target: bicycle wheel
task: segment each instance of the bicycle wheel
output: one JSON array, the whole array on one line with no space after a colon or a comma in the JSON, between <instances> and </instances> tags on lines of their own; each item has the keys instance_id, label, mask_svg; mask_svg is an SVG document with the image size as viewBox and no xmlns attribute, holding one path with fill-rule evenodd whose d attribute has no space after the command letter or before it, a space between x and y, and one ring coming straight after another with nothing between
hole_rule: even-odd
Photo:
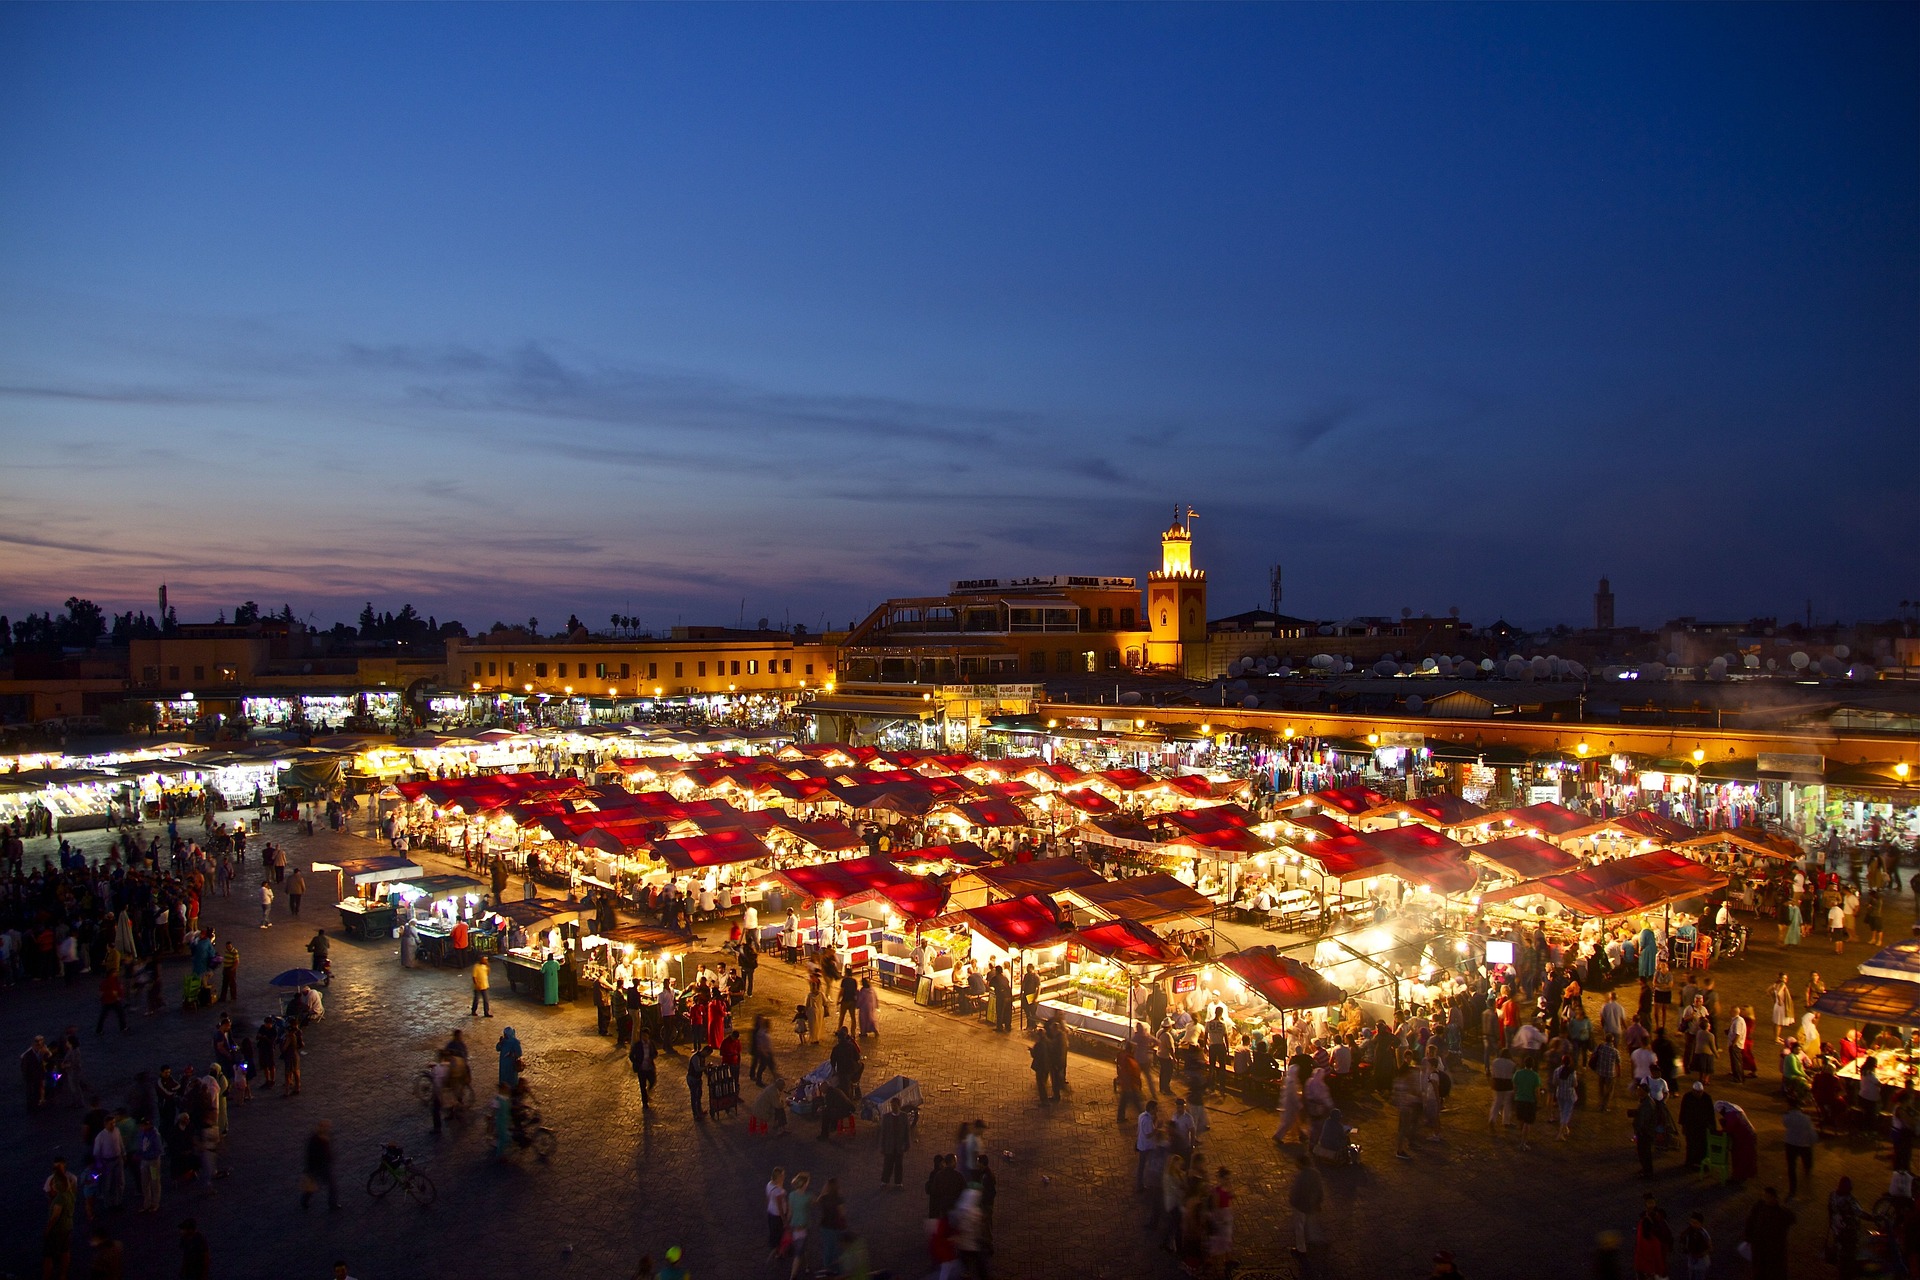
<instances>
[{"instance_id":1,"label":"bicycle wheel","mask_svg":"<svg viewBox=\"0 0 1920 1280\"><path fill-rule=\"evenodd\" d=\"M398 1182L393 1171L383 1162L369 1176L367 1183L367 1192L375 1198L382 1198L397 1186Z\"/></svg>"},{"instance_id":2,"label":"bicycle wheel","mask_svg":"<svg viewBox=\"0 0 1920 1280\"><path fill-rule=\"evenodd\" d=\"M416 1169L411 1169L405 1186L408 1193L423 1207L430 1206L436 1198L436 1189L426 1174Z\"/></svg>"},{"instance_id":3,"label":"bicycle wheel","mask_svg":"<svg viewBox=\"0 0 1920 1280\"><path fill-rule=\"evenodd\" d=\"M557 1148L557 1136L551 1128L537 1128L532 1136L531 1143L533 1150L540 1159L545 1160L553 1154Z\"/></svg>"},{"instance_id":4,"label":"bicycle wheel","mask_svg":"<svg viewBox=\"0 0 1920 1280\"><path fill-rule=\"evenodd\" d=\"M414 1091L417 1100L423 1104L430 1103L433 1093L433 1084L430 1074L423 1072L416 1077Z\"/></svg>"}]
</instances>

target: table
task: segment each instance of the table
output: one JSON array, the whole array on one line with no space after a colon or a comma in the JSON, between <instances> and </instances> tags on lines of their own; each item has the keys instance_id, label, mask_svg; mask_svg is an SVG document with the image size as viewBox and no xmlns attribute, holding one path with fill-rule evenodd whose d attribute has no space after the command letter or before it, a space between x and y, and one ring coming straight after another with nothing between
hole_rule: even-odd
<instances>
[{"instance_id":1,"label":"table","mask_svg":"<svg viewBox=\"0 0 1920 1280\"><path fill-rule=\"evenodd\" d=\"M395 909L389 904L374 904L355 898L341 899L337 904L344 931L348 937L369 940L389 938L395 925Z\"/></svg>"}]
</instances>

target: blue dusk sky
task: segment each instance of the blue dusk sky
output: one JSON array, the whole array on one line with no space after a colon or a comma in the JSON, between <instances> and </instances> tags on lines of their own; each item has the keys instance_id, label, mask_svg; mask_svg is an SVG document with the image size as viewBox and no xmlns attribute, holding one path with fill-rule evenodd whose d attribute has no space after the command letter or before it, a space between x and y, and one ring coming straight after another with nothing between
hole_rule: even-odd
<instances>
[{"instance_id":1,"label":"blue dusk sky","mask_svg":"<svg viewBox=\"0 0 1920 1280\"><path fill-rule=\"evenodd\" d=\"M1726 615L1887 616L1920 585L1920 10L1912 5L371 5L12 5L0 24L0 611L50 607L77 591L116 609L148 604L163 581L185 619L250 598L333 622L370 600L466 621L636 614L647 627L738 618L843 625L886 595L926 593L961 575L1146 572L1175 502L1191 503L1216 615L1265 604L1267 565L1285 564L1285 610L1318 617L1460 609L1469 620L1584 621L1597 577L1611 574L1623 622Z\"/></svg>"}]
</instances>

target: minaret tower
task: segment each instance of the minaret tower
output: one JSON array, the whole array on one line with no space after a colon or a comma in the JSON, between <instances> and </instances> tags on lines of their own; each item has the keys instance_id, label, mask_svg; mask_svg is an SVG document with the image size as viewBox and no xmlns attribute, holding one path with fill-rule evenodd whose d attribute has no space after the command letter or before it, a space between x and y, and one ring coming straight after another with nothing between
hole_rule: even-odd
<instances>
[{"instance_id":1,"label":"minaret tower","mask_svg":"<svg viewBox=\"0 0 1920 1280\"><path fill-rule=\"evenodd\" d=\"M1178 504L1172 524L1162 535L1162 565L1148 576L1149 665L1183 671L1203 662L1207 640L1206 571L1193 568L1191 522L1198 514L1189 506Z\"/></svg>"}]
</instances>

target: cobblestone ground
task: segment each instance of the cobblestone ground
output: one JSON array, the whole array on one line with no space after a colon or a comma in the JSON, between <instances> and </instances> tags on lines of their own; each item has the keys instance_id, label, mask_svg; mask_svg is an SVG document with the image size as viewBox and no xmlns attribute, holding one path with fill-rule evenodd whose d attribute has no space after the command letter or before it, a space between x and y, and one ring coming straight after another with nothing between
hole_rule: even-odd
<instances>
[{"instance_id":1,"label":"cobblestone ground","mask_svg":"<svg viewBox=\"0 0 1920 1280\"><path fill-rule=\"evenodd\" d=\"M904 1190L881 1188L875 1130L820 1143L806 1126L774 1139L747 1135L744 1118L695 1124L672 1060L664 1061L655 1111L643 1114L631 1074L585 1005L545 1009L498 986L493 1020L470 1019L464 974L399 968L395 945L346 942L316 876L300 922L276 902L273 929L258 929L256 865L230 900L214 899L207 914L244 952L238 1024L254 1025L275 1000L265 979L306 959L302 946L317 923L336 934L327 1016L310 1040L301 1097L260 1096L235 1110L223 1160L233 1174L213 1191L168 1189L161 1214L107 1213L109 1228L127 1242L129 1277L176 1275L175 1223L192 1214L210 1237L216 1277L324 1278L338 1257L362 1280L427 1276L628 1277L640 1255L680 1244L700 1279L785 1275L766 1255L759 1189L772 1165L840 1178L854 1228L868 1234L875 1262L906 1278L927 1274L920 1182L959 1121L985 1117L1000 1179L993 1273L1016 1280L1170 1277L1179 1269L1150 1243L1143 1200L1133 1193L1130 1130L1115 1123L1108 1062L1075 1056L1067 1105L1036 1105L1022 1041L886 996L878 1042L868 1042L870 1079L901 1073L921 1079L928 1099ZM1359 1277L1425 1275L1433 1249L1451 1248L1470 1277L1582 1276L1597 1231L1629 1228L1650 1185L1677 1224L1701 1208L1717 1240L1715 1275L1745 1274L1734 1250L1755 1188L1727 1188L1680 1169L1673 1153L1652 1185L1638 1181L1624 1115L1581 1112L1571 1142L1540 1141L1529 1152L1485 1132L1486 1093L1477 1067L1462 1069L1442 1141L1425 1142L1411 1163L1391 1158L1391 1117L1363 1102L1349 1111L1367 1155L1362 1167L1328 1171L1333 1275ZM560 1149L549 1163L525 1155L496 1163L485 1119L454 1121L437 1139L411 1091L415 1076L453 1027L468 1027L480 1082L491 1080L493 1039L507 1024L516 1027ZM33 1034L82 1024L90 1089L109 1103L121 1098L136 1069L205 1061L216 1012L136 1014L129 1033L93 1037L94 984L83 976L70 987L33 986L0 992L0 1044L23 1047ZM1213 1106L1207 1160L1232 1168L1240 1187L1235 1250L1247 1272L1289 1274L1285 1196L1293 1165L1272 1145L1273 1116L1232 1102ZM54 1152L80 1155L77 1107L17 1117L0 1132L0 1270L38 1275L39 1186ZM1770 975L1786 967L1799 987L1812 967L1834 982L1868 953L1808 945L1785 959L1769 939L1717 971L1724 999L1758 1005ZM439 1185L433 1208L370 1199L363 1188L381 1140L402 1141ZM343 1209L300 1209L297 1186L303 1138L320 1118L334 1122ZM1863 1142L1829 1141L1816 1156L1819 1197L1847 1172L1869 1204L1885 1187L1887 1167ZM1730 1089L1761 1131L1763 1183L1783 1180L1777 1076L1763 1054L1764 1082ZM767 1011L782 1028L803 986L781 963L769 961L741 1022ZM359 836L273 832L300 863L370 851ZM1821 1201L1801 1199L1792 1273L1820 1274ZM785 1037L779 1059L790 1079L822 1058ZM1888 925L1897 936L1911 918L1904 899ZM84 1238L75 1251L76 1275L89 1261Z\"/></svg>"}]
</instances>

